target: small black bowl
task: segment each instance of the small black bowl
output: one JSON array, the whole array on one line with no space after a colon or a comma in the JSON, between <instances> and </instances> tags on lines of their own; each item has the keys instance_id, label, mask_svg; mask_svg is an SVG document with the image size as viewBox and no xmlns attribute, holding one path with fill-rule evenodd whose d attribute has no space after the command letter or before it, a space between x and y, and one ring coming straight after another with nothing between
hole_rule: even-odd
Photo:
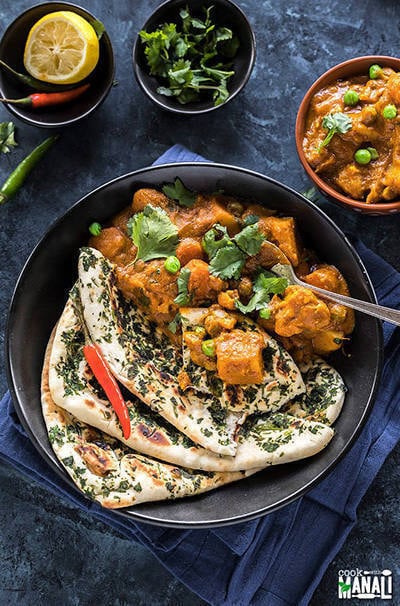
<instances>
[{"instance_id":1,"label":"small black bowl","mask_svg":"<svg viewBox=\"0 0 400 606\"><path fill-rule=\"evenodd\" d=\"M239 93L248 81L255 61L256 45L254 33L247 18L240 8L230 0L210 0L206 2L202 0L191 0L189 7L191 15L201 15L201 9L210 5L214 6L212 14L214 20L218 25L230 28L239 39L240 43L237 53L233 60L233 69L235 73L228 82L229 98L219 105L215 106L212 98L182 105L172 97L167 97L156 92L161 83L154 77L149 75L149 70L144 52L144 46L138 35L133 48L133 64L135 76L138 83L144 92L155 104L164 109L178 114L193 115L205 113L222 107ZM154 11L141 29L151 32L157 29L160 25L171 22L180 23L179 11L188 5L187 0L168 0Z\"/></svg>"},{"instance_id":2,"label":"small black bowl","mask_svg":"<svg viewBox=\"0 0 400 606\"><path fill-rule=\"evenodd\" d=\"M100 55L98 65L85 81L90 83L90 88L80 97L66 104L47 108L33 109L23 106L5 105L10 112L22 120L32 125L45 128L59 128L75 122L87 116L100 105L110 91L114 78L114 58L111 42L105 31L100 38ZM91 22L95 21L95 17L84 9L73 4L62 2L46 2L32 7L21 14L6 30L0 42L0 58L17 72L26 73L23 63L23 53L28 34L32 26L42 17L51 12L66 10L74 12ZM2 97L10 99L25 97L34 91L0 68L0 92Z\"/></svg>"}]
</instances>

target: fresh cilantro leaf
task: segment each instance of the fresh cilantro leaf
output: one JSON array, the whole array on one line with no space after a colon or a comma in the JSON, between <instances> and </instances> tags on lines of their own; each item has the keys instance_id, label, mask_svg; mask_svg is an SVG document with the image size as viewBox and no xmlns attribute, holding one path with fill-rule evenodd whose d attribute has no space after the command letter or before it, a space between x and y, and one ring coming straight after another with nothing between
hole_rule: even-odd
<instances>
[{"instance_id":1,"label":"fresh cilantro leaf","mask_svg":"<svg viewBox=\"0 0 400 606\"><path fill-rule=\"evenodd\" d=\"M241 249L236 246L229 245L221 248L216 252L209 265L210 269L210 273L222 279L239 279L243 267L246 259L246 254Z\"/></svg>"},{"instance_id":2,"label":"fresh cilantro leaf","mask_svg":"<svg viewBox=\"0 0 400 606\"><path fill-rule=\"evenodd\" d=\"M331 113L325 116L322 121L322 127L329 131L327 135L318 148L318 151L321 151L323 147L328 145L335 134L339 133L343 134L349 131L352 127L352 121L351 117L346 114L341 112Z\"/></svg>"},{"instance_id":3,"label":"fresh cilantro leaf","mask_svg":"<svg viewBox=\"0 0 400 606\"><path fill-rule=\"evenodd\" d=\"M175 53L178 58L183 58L190 47L187 43L184 38L180 37L178 37L176 41L175 48Z\"/></svg>"},{"instance_id":4,"label":"fresh cilantro leaf","mask_svg":"<svg viewBox=\"0 0 400 606\"><path fill-rule=\"evenodd\" d=\"M141 39L145 44L145 50L144 50L147 62L150 69L150 75L165 77L167 77L169 56L168 51L170 44L170 39L167 33L162 28L153 32L149 33L143 30L139 34Z\"/></svg>"},{"instance_id":5,"label":"fresh cilantro leaf","mask_svg":"<svg viewBox=\"0 0 400 606\"><path fill-rule=\"evenodd\" d=\"M142 211L132 216L127 225L129 233L134 243L137 247L137 252L135 260L142 259L143 261L175 255L176 249L178 242L178 229L171 221L166 212L162 209L147 205Z\"/></svg>"},{"instance_id":6,"label":"fresh cilantro leaf","mask_svg":"<svg viewBox=\"0 0 400 606\"><path fill-rule=\"evenodd\" d=\"M245 226L234 238L234 240L241 250L242 250L249 255L253 255L257 254L260 250L261 246L265 239L264 235L259 231L257 223Z\"/></svg>"},{"instance_id":7,"label":"fresh cilantro leaf","mask_svg":"<svg viewBox=\"0 0 400 606\"><path fill-rule=\"evenodd\" d=\"M202 242L202 246L204 250L208 255L209 259L213 258L218 250L226 246L232 246L233 243L227 231L226 227L219 224L215 224L211 229L207 231L203 238Z\"/></svg>"},{"instance_id":8,"label":"fresh cilantro leaf","mask_svg":"<svg viewBox=\"0 0 400 606\"><path fill-rule=\"evenodd\" d=\"M13 122L0 122L0 153L9 153L12 147L14 147L18 145L15 139L15 128Z\"/></svg>"},{"instance_id":9,"label":"fresh cilantro leaf","mask_svg":"<svg viewBox=\"0 0 400 606\"><path fill-rule=\"evenodd\" d=\"M198 99L198 96L196 91L191 89L184 89L179 92L179 94L177 94L176 99L180 102L178 103L184 104L194 102Z\"/></svg>"},{"instance_id":10,"label":"fresh cilantro leaf","mask_svg":"<svg viewBox=\"0 0 400 606\"><path fill-rule=\"evenodd\" d=\"M98 39L99 41L105 31L105 26L100 20L96 19L90 21L90 24L93 28L94 29Z\"/></svg>"},{"instance_id":11,"label":"fresh cilantro leaf","mask_svg":"<svg viewBox=\"0 0 400 606\"><path fill-rule=\"evenodd\" d=\"M169 323L168 324L168 329L169 329L171 333L176 334L178 327L181 323L181 314L178 312L175 316L173 320Z\"/></svg>"},{"instance_id":12,"label":"fresh cilantro leaf","mask_svg":"<svg viewBox=\"0 0 400 606\"><path fill-rule=\"evenodd\" d=\"M177 305L184 306L190 304L190 294L188 291L188 285L191 273L189 269L183 268L180 273L177 279L178 294L174 301Z\"/></svg>"},{"instance_id":13,"label":"fresh cilantro leaf","mask_svg":"<svg viewBox=\"0 0 400 606\"><path fill-rule=\"evenodd\" d=\"M206 24L202 21L200 19L192 18L191 23L192 27L199 29L206 29Z\"/></svg>"},{"instance_id":14,"label":"fresh cilantro leaf","mask_svg":"<svg viewBox=\"0 0 400 606\"><path fill-rule=\"evenodd\" d=\"M235 306L241 313L246 314L250 313L254 311L264 309L268 304L270 300L270 296L266 290L261 289L256 291L249 301L247 305L245 305L239 300L235 300Z\"/></svg>"},{"instance_id":15,"label":"fresh cilantro leaf","mask_svg":"<svg viewBox=\"0 0 400 606\"><path fill-rule=\"evenodd\" d=\"M215 37L216 42L224 41L232 39L233 34L231 29L230 29L226 27L221 27L216 30Z\"/></svg>"},{"instance_id":16,"label":"fresh cilantro leaf","mask_svg":"<svg viewBox=\"0 0 400 606\"><path fill-rule=\"evenodd\" d=\"M311 186L311 187L303 192L302 191L302 195L311 201L314 202L318 199L319 195L318 190L313 186Z\"/></svg>"},{"instance_id":17,"label":"fresh cilantro leaf","mask_svg":"<svg viewBox=\"0 0 400 606\"><path fill-rule=\"evenodd\" d=\"M197 195L196 193L186 188L182 181L177 177L173 184L167 184L163 186L162 190L165 195L170 198L177 201L181 206L188 207L192 207L195 202Z\"/></svg>"},{"instance_id":18,"label":"fresh cilantro leaf","mask_svg":"<svg viewBox=\"0 0 400 606\"><path fill-rule=\"evenodd\" d=\"M272 272L261 272L257 277L254 284L254 289L257 293L257 291L261 290L265 291L270 294L280 294L284 292L288 285L288 280L283 277L279 277L275 276Z\"/></svg>"},{"instance_id":19,"label":"fresh cilantro leaf","mask_svg":"<svg viewBox=\"0 0 400 606\"><path fill-rule=\"evenodd\" d=\"M164 87L158 87L157 90L158 93L170 97L175 96L175 91L172 90L172 89Z\"/></svg>"},{"instance_id":20,"label":"fresh cilantro leaf","mask_svg":"<svg viewBox=\"0 0 400 606\"><path fill-rule=\"evenodd\" d=\"M259 221L259 217L257 215L251 214L249 215L247 215L244 220L244 225L251 225L258 222Z\"/></svg>"},{"instance_id":21,"label":"fresh cilantro leaf","mask_svg":"<svg viewBox=\"0 0 400 606\"><path fill-rule=\"evenodd\" d=\"M239 39L235 34L230 39L223 42L219 47L219 51L222 56L230 59L234 58L237 52L240 45Z\"/></svg>"},{"instance_id":22,"label":"fresh cilantro leaf","mask_svg":"<svg viewBox=\"0 0 400 606\"><path fill-rule=\"evenodd\" d=\"M254 311L263 310L267 311L266 309L270 300L270 294L282 294L288 285L287 279L278 277L270 272L261 272L256 278L253 287L253 295L246 306L239 300L235 300L235 306L242 314L248 314ZM269 313L264 313L263 317L265 318Z\"/></svg>"},{"instance_id":23,"label":"fresh cilantro leaf","mask_svg":"<svg viewBox=\"0 0 400 606\"><path fill-rule=\"evenodd\" d=\"M217 224L206 233L202 241L202 245L209 257L210 261L210 272L214 275L223 279L238 279L247 257L258 253L265 238L258 229L257 224L245 226L232 240L227 231L226 227Z\"/></svg>"},{"instance_id":24,"label":"fresh cilantro leaf","mask_svg":"<svg viewBox=\"0 0 400 606\"><path fill-rule=\"evenodd\" d=\"M216 26L211 17L214 6L202 7L202 14L191 15L187 6L179 11L180 24L168 23L162 25L152 32L142 30L139 34L144 47L144 51L150 74L157 77L160 85L157 89L158 93L174 98L182 104L198 101L204 98L211 97L216 105L224 102L229 97L228 80L233 76L232 61L239 47L239 39L231 29L222 25Z\"/></svg>"},{"instance_id":25,"label":"fresh cilantro leaf","mask_svg":"<svg viewBox=\"0 0 400 606\"><path fill-rule=\"evenodd\" d=\"M181 87L183 85L187 84L191 82L193 78L193 74L190 68L191 64L190 61L180 59L174 63L172 67L168 71L168 75L171 86L175 84Z\"/></svg>"},{"instance_id":26,"label":"fresh cilantro leaf","mask_svg":"<svg viewBox=\"0 0 400 606\"><path fill-rule=\"evenodd\" d=\"M227 80L224 80L220 82L220 84L215 90L213 95L214 103L216 106L221 104L227 100L229 96L229 92L227 88L226 81Z\"/></svg>"}]
</instances>

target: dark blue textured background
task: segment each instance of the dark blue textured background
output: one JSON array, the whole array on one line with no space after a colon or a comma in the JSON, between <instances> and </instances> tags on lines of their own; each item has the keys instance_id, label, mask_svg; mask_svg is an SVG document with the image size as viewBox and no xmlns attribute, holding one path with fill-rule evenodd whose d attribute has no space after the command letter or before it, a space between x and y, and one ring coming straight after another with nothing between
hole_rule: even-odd
<instances>
[{"instance_id":1,"label":"dark blue textured background","mask_svg":"<svg viewBox=\"0 0 400 606\"><path fill-rule=\"evenodd\" d=\"M284 0L237 0L254 27L257 41L257 61L249 84L238 97L219 111L197 118L178 117L158 110L143 95L134 81L131 64L131 49L136 33L159 2L146 0L85 0L82 5L104 22L114 47L118 82L101 108L85 121L63 131L61 139L32 175L18 197L0 209L0 392L6 391L3 355L5 315L16 279L29 253L48 226L81 196L107 180L149 164L172 144L178 142L210 159L246 167L266 174L302 191L310 187L297 158L294 141L294 126L297 109L306 88L326 69L343 60L365 54L398 55L400 35L400 3L396 0L336 0L324 1ZM11 468L0 466L0 605L72 605L198 606L204 603L171 577L144 548L123 539L115 532L20 476ZM399 550L398 473L400 448L389 457L359 509L359 523L328 570L312 600L311 606L342 604L336 599L337 571L342 568L391 569L399 581ZM400 270L400 215L386 218L359 216L320 200L321 207L344 229L354 231L374 250ZM19 160L44 138L45 132L17 121L18 146L10 155L0 157L0 179L1 183ZM26 0L0 0L0 34L20 12L34 4ZM0 122L13 118L0 106ZM400 604L400 587L395 587L394 604Z\"/></svg>"}]
</instances>

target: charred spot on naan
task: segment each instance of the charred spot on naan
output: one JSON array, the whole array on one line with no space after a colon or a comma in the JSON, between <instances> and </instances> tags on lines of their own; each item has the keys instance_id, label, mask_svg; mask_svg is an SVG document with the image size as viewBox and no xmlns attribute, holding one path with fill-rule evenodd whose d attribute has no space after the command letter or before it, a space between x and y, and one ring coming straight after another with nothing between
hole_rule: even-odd
<instances>
[{"instance_id":1,"label":"charred spot on naan","mask_svg":"<svg viewBox=\"0 0 400 606\"><path fill-rule=\"evenodd\" d=\"M82 443L75 446L75 450L81 457L86 464L89 470L96 475L103 477L117 469L117 464L114 458L110 452L93 443Z\"/></svg>"}]
</instances>

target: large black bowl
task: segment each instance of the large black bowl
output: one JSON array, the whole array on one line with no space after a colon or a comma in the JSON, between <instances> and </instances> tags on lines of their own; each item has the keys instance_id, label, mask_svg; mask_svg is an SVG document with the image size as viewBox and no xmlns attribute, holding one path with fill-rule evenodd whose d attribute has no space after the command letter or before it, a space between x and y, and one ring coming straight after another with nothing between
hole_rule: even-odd
<instances>
[{"instance_id":1,"label":"large black bowl","mask_svg":"<svg viewBox=\"0 0 400 606\"><path fill-rule=\"evenodd\" d=\"M63 308L69 289L76 279L78 250L88 240L88 227L93 220L103 222L130 203L134 190L144 186L157 187L178 177L192 190L213 192L222 189L228 193L260 201L280 212L296 217L303 237L307 244L316 250L322 260L337 265L346 278L353 296L365 300L375 301L373 290L365 268L346 237L320 209L291 189L262 175L244 169L223 165L203 163L183 163L166 165L140 170L118 178L100 187L83 198L52 226L32 253L18 281L9 312L7 338L9 382L20 419L40 454L75 491L73 484L57 460L50 445L41 412L40 393L40 378L45 348L51 331ZM382 345L380 322L360 313L346 356L341 353L333 357L333 363L343 377L348 388L344 409L335 425L336 435L326 449L310 459L267 469L250 478L197 497L142 505L118 512L135 520L176 527L206 527L229 524L250 519L272 511L302 495L326 475L349 448L359 433L372 406L380 372Z\"/></svg>"}]
</instances>

